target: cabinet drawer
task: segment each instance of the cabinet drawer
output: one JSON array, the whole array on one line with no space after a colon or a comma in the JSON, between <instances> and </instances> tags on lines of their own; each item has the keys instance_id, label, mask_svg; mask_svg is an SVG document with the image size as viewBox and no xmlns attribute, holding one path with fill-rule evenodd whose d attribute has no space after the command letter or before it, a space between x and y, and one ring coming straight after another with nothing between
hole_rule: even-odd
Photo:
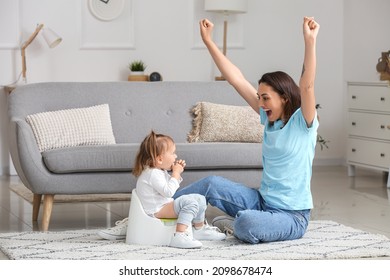
<instances>
[{"instance_id":1,"label":"cabinet drawer","mask_svg":"<svg viewBox=\"0 0 390 280\"><path fill-rule=\"evenodd\" d=\"M357 85L348 85L348 99L349 108L352 109L365 110L386 112L390 112L390 88L386 86L379 86Z\"/></svg>"},{"instance_id":2,"label":"cabinet drawer","mask_svg":"<svg viewBox=\"0 0 390 280\"><path fill-rule=\"evenodd\" d=\"M348 151L347 155L349 163L359 163L387 169L390 167L390 143L378 142L373 141L350 138L348 140Z\"/></svg>"},{"instance_id":3,"label":"cabinet drawer","mask_svg":"<svg viewBox=\"0 0 390 280\"><path fill-rule=\"evenodd\" d=\"M368 137L386 140L390 140L390 115L365 113L349 112L348 130L350 135Z\"/></svg>"}]
</instances>

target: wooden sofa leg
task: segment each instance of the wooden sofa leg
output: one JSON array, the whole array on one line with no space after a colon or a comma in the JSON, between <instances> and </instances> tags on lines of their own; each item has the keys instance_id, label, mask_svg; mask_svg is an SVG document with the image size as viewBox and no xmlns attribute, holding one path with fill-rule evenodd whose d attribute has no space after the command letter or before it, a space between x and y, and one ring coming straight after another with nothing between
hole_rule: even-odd
<instances>
[{"instance_id":1,"label":"wooden sofa leg","mask_svg":"<svg viewBox=\"0 0 390 280\"><path fill-rule=\"evenodd\" d=\"M32 219L34 222L38 220L38 217L41 203L42 195L40 194L34 194L33 197L33 213Z\"/></svg>"},{"instance_id":2,"label":"wooden sofa leg","mask_svg":"<svg viewBox=\"0 0 390 280\"><path fill-rule=\"evenodd\" d=\"M42 226L42 231L48 231L51 215L54 199L54 194L45 194L44 196L43 207Z\"/></svg>"}]
</instances>

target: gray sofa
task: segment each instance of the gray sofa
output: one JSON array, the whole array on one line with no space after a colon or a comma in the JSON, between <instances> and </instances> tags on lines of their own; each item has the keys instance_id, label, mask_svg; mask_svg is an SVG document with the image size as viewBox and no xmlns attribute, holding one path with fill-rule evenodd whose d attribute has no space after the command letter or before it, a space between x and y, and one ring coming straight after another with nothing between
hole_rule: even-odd
<instances>
[{"instance_id":1,"label":"gray sofa","mask_svg":"<svg viewBox=\"0 0 390 280\"><path fill-rule=\"evenodd\" d=\"M261 143L213 142L187 143L188 135L193 126L193 117L190 111L197 102L204 101L221 104L234 105L247 105L227 82L54 82L30 84L16 88L9 97L10 136L10 152L17 173L24 185L34 193L33 212L33 220L37 222L41 201L43 197L43 210L41 230L48 230L53 204L54 194L85 194L130 193L135 186L136 179L131 173L134 159L140 143L151 130L172 136L176 143L178 157L186 160L187 166L183 176L183 186L209 175L221 175L254 188L259 186L262 167ZM26 116L33 114L68 109L88 107L108 103L115 144L68 147L43 151L38 150L38 145L30 124L26 122Z\"/></svg>"}]
</instances>

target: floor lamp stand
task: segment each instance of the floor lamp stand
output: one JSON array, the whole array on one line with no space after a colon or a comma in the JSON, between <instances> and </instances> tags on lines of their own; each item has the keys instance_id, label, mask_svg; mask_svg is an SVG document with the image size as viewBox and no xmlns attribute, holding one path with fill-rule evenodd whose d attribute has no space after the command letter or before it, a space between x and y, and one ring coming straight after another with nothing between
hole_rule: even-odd
<instances>
[{"instance_id":1,"label":"floor lamp stand","mask_svg":"<svg viewBox=\"0 0 390 280\"><path fill-rule=\"evenodd\" d=\"M227 28L228 22L226 17L224 21L223 38L223 53L226 57L227 47ZM226 80L221 74L221 76L214 77L216 81L224 81Z\"/></svg>"}]
</instances>

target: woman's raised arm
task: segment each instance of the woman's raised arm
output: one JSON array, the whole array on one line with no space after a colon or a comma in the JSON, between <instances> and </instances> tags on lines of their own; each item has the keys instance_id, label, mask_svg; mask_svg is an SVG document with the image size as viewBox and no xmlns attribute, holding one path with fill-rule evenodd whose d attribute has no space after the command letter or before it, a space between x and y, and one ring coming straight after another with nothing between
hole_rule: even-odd
<instances>
[{"instance_id":1,"label":"woman's raised arm","mask_svg":"<svg viewBox=\"0 0 390 280\"><path fill-rule=\"evenodd\" d=\"M256 112L259 113L259 107L257 97L257 89L252 86L245 78L239 68L234 65L221 51L212 39L213 23L206 19L200 20L200 30L202 39L208 50L214 62L220 71L222 75L236 90Z\"/></svg>"},{"instance_id":2,"label":"woman's raised arm","mask_svg":"<svg viewBox=\"0 0 390 280\"><path fill-rule=\"evenodd\" d=\"M315 98L314 87L316 71L316 41L318 32L320 27L318 23L311 17L304 17L303 29L305 48L304 61L301 78L300 79L299 85L301 93L301 106L302 112L308 126L312 126L311 125L315 116L315 107L316 103Z\"/></svg>"}]
</instances>

